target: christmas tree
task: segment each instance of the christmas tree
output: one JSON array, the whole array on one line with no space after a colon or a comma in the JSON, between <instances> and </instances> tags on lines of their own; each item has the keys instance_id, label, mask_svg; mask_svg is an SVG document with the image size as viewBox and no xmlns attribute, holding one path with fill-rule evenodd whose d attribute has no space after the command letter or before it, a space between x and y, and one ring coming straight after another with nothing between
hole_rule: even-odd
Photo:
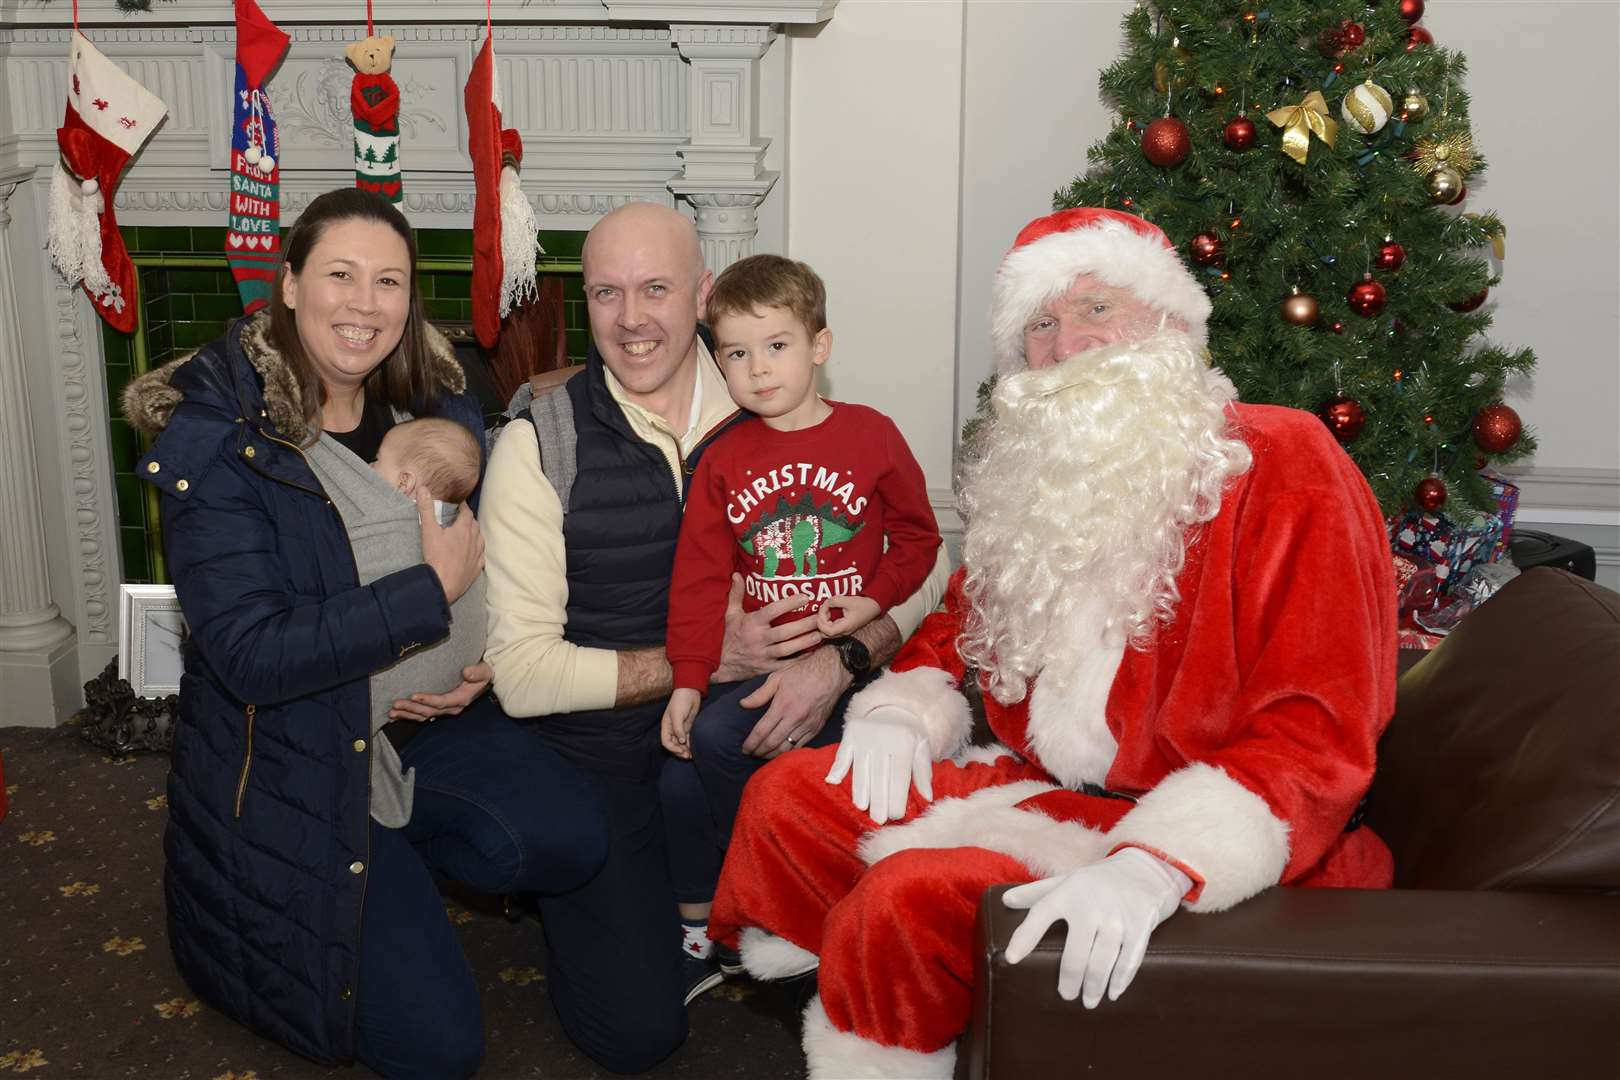
<instances>
[{"instance_id":1,"label":"christmas tree","mask_svg":"<svg viewBox=\"0 0 1620 1080\"><path fill-rule=\"evenodd\" d=\"M1248 5L1230 0L1190 0L1135 9L1125 18L1126 53L1100 76L1101 93L1118 121L1088 152L1089 171L1055 196L1056 205L1124 208L1158 224L1207 283L1213 306L1210 352L1247 402L1285 404L1318 413L1363 470L1385 511L1493 509L1489 482L1477 472L1487 461L1522 457L1535 445L1503 398L1505 381L1534 367L1529 350L1508 351L1481 340L1492 319L1483 305L1497 280L1484 253L1503 244L1503 225L1492 212L1468 212L1468 186L1485 168L1471 141L1463 56L1439 46L1420 24L1424 0L1278 0Z\"/></svg>"}]
</instances>

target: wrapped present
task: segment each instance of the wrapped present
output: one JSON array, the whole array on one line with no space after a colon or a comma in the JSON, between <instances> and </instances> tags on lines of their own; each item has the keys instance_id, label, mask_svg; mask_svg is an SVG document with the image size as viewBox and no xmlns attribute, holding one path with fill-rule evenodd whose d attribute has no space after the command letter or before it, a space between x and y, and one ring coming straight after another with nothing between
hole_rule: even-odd
<instances>
[{"instance_id":1,"label":"wrapped present","mask_svg":"<svg viewBox=\"0 0 1620 1080\"><path fill-rule=\"evenodd\" d=\"M1459 522L1445 514L1412 511L1391 521L1391 537L1394 551L1432 565L1439 580L1438 593L1443 596L1457 583L1466 579L1475 566L1491 562L1505 547L1497 546L1505 529L1500 511L1479 515L1465 522Z\"/></svg>"},{"instance_id":2,"label":"wrapped present","mask_svg":"<svg viewBox=\"0 0 1620 1080\"><path fill-rule=\"evenodd\" d=\"M1520 491L1518 486L1492 473L1485 473L1485 477L1491 482L1492 494L1497 506L1495 515L1500 518L1501 528L1485 562L1496 563L1507 557Z\"/></svg>"}]
</instances>

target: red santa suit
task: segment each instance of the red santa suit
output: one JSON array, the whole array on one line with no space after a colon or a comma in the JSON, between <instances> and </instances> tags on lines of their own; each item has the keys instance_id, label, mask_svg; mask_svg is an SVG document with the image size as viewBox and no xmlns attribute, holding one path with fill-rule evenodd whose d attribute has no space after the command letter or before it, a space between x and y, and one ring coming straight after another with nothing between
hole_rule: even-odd
<instances>
[{"instance_id":1,"label":"red santa suit","mask_svg":"<svg viewBox=\"0 0 1620 1080\"><path fill-rule=\"evenodd\" d=\"M710 936L742 944L751 972L784 975L819 963L819 999L806 1015L805 1040L814 1075L949 1076L951 1044L967 1024L971 1001L973 923L985 887L1063 875L1126 847L1141 847L1179 869L1193 882L1181 905L1194 913L1224 910L1273 885L1388 887L1393 869L1387 847L1351 817L1373 777L1376 743L1394 708L1396 625L1392 569L1382 515L1363 477L1316 417L1293 409L1233 404L1230 429L1253 453L1253 466L1226 485L1216 517L1198 528L1177 581L1181 602L1148 648L1100 648L1075 659L1083 670L1060 701L1036 679L1025 698L1007 706L983 694L987 720L1000 746L966 748L971 723L956 644L970 608L957 573L942 610L925 621L883 676L852 699L845 723L895 704L921 720L934 761L932 805L911 790L904 818L880 828L851 802L849 786L824 784L836 748L795 751L766 766L746 791L711 915Z\"/></svg>"}]
</instances>

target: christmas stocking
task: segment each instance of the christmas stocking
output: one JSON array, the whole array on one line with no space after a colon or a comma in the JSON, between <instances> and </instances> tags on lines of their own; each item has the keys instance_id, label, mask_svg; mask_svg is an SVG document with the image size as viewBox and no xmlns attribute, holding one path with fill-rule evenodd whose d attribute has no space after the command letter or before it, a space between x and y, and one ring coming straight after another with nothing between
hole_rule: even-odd
<instances>
[{"instance_id":1,"label":"christmas stocking","mask_svg":"<svg viewBox=\"0 0 1620 1080\"><path fill-rule=\"evenodd\" d=\"M487 35L463 91L475 188L472 293L473 328L480 344L489 349L497 343L501 322L515 305L536 296L536 259L541 250L534 211L520 187L517 173L522 159L522 142L516 129L501 129L501 102L491 36Z\"/></svg>"},{"instance_id":2,"label":"christmas stocking","mask_svg":"<svg viewBox=\"0 0 1620 1080\"><path fill-rule=\"evenodd\" d=\"M290 38L268 19L253 0L236 0L237 52L230 183L229 226L226 237L227 260L238 287L245 313L250 314L267 305L279 262L279 136L264 83L286 53Z\"/></svg>"},{"instance_id":3,"label":"christmas stocking","mask_svg":"<svg viewBox=\"0 0 1620 1080\"><path fill-rule=\"evenodd\" d=\"M63 126L56 133L61 157L54 172L48 223L48 249L57 268L69 282L81 282L100 315L115 329L128 333L136 327L138 304L136 276L114 216L114 197L122 171L167 113L165 104L109 60L82 34L75 30L71 40L69 89Z\"/></svg>"},{"instance_id":4,"label":"christmas stocking","mask_svg":"<svg viewBox=\"0 0 1620 1080\"><path fill-rule=\"evenodd\" d=\"M400 93L396 83L388 73L395 44L392 35L367 37L346 47L346 55L357 71L351 83L351 109L354 125L354 150L357 187L382 194L396 204L403 200L399 156L400 141L399 122Z\"/></svg>"}]
</instances>

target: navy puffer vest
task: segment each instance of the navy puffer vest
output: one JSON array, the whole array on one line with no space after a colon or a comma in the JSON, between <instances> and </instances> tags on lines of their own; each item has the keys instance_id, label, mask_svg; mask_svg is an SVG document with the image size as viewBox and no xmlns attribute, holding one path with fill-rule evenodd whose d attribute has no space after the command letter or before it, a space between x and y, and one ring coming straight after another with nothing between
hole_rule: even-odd
<instances>
[{"instance_id":1,"label":"navy puffer vest","mask_svg":"<svg viewBox=\"0 0 1620 1080\"><path fill-rule=\"evenodd\" d=\"M687 484L706 448L723 429L747 415L739 412L731 422L708 434L684 461L679 489L663 451L638 437L606 384L603 362L593 344L583 373L566 383L576 440L575 474L562 523L569 586L565 640L581 646L620 649L663 645L670 583ZM660 700L637 706L554 715L537 725L541 736L559 752L585 768L641 781L654 776L662 760L658 729L665 702Z\"/></svg>"}]
</instances>

